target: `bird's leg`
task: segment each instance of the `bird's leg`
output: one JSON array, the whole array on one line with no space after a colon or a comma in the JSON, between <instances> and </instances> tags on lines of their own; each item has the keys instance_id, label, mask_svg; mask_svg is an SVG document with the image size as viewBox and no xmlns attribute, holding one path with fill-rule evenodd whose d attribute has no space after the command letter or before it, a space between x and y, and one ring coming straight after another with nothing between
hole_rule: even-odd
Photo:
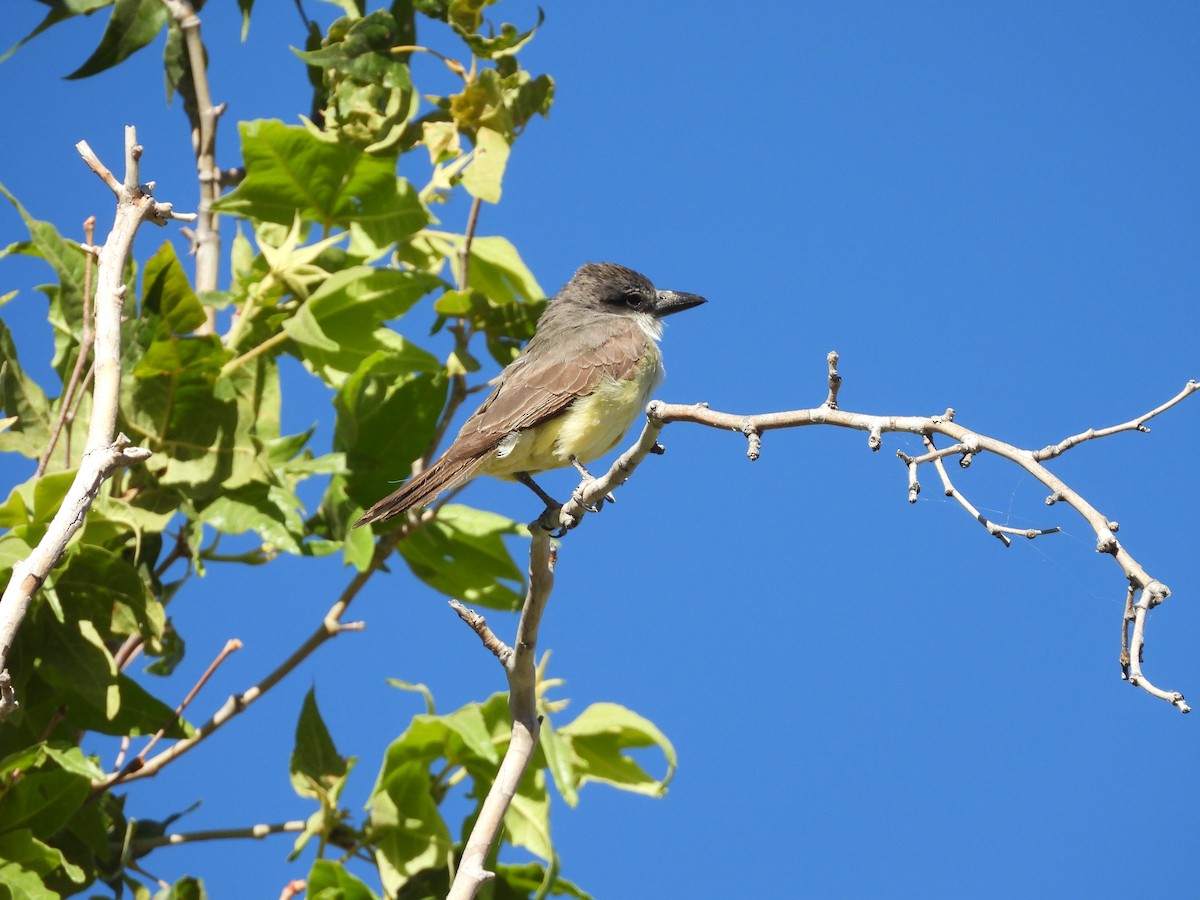
<instances>
[{"instance_id":1,"label":"bird's leg","mask_svg":"<svg viewBox=\"0 0 1200 900\"><path fill-rule=\"evenodd\" d=\"M542 489L527 472L519 472L514 475L515 479L530 489L546 504L546 510L539 522L546 520L553 512L556 516L562 505ZM568 529L565 525L560 525L550 536L556 539L563 537ZM542 525L546 530L550 530L554 526Z\"/></svg>"},{"instance_id":2,"label":"bird's leg","mask_svg":"<svg viewBox=\"0 0 1200 900\"><path fill-rule=\"evenodd\" d=\"M532 478L527 472L519 472L514 475L515 479L530 489L549 507L562 507L560 503L541 488Z\"/></svg>"},{"instance_id":3,"label":"bird's leg","mask_svg":"<svg viewBox=\"0 0 1200 900\"><path fill-rule=\"evenodd\" d=\"M584 465L576 456L572 455L570 459L571 464L575 467L583 479L585 484L595 481L595 479ZM597 501L593 507L586 507L592 512L598 512L602 507L606 499L610 503L615 504L615 496L610 492Z\"/></svg>"}]
</instances>

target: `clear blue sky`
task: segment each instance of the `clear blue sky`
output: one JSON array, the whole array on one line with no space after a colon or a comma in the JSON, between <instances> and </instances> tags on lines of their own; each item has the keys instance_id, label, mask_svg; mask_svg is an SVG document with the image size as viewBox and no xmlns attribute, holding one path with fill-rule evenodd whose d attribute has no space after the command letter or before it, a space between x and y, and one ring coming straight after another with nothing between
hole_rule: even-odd
<instances>
[{"instance_id":1,"label":"clear blue sky","mask_svg":"<svg viewBox=\"0 0 1200 900\"><path fill-rule=\"evenodd\" d=\"M556 290L582 261L615 260L646 272L661 286L706 294L711 303L669 323L663 398L745 413L816 405L824 397L824 353L842 353L842 407L871 413L932 414L953 405L965 425L1031 449L1142 413L1200 376L1200 8L1184 3L549 3L545 26L522 59L559 81L551 119L533 123L514 151L501 206L484 210L480 231L512 238L546 290ZM1019 527L1061 525L1065 533L1004 548L938 491L929 472L920 502L909 507L896 436L871 455L862 434L813 429L768 435L760 462L748 464L741 437L677 424L612 508L566 539L542 639L576 712L597 699L621 702L656 722L677 745L681 771L659 802L589 786L577 811L558 806L553 824L564 873L599 898L1196 896L1199 715L1186 717L1118 680L1117 654L1124 581L1086 527L1011 465L983 457L956 482L990 517ZM398 567L354 604L367 632L340 637L243 718L151 782L131 786L130 809L160 818L202 797L186 831L305 817L311 809L290 792L285 763L303 693L314 684L340 751L360 757L349 802L365 800L383 748L421 704L383 684L388 677L427 682L444 712L502 687L499 669L441 601ZM122 124L137 123L159 196L186 209L196 196L182 112L164 109L157 49L85 83L58 81L87 57L103 23L90 19L51 31L0 67L8 121L0 178L35 214L69 231L89 213L111 220L110 196L72 150L85 137L110 165L119 165ZM1121 526L1119 539L1176 594L1151 616L1146 673L1200 703L1200 574L1195 533L1200 397L1134 434L1078 447L1053 467ZM349 575L328 559L212 575L171 606L197 674L229 636L247 643L192 708L197 719L261 676L313 629ZM245 46L231 4L211 2L203 15L216 99L231 103L221 131L219 163L239 164L234 121L266 116L292 121L309 107L299 63L284 47L304 41L292 4L259 2ZM285 864L289 838L155 852L148 864L159 875L202 874L216 898L271 897L307 867ZM50 355L36 264L0 262L0 291L23 290L2 312L36 354ZM481 482L465 498L523 520L536 512L523 488ZM4 46L33 27L44 8L26 0L5 11ZM330 429L330 408L293 400L284 425ZM533 5L508 0L494 17L528 23ZM0 245L22 237L19 219L0 209ZM23 463L0 459L5 483L27 476ZM507 637L515 622L489 619Z\"/></svg>"}]
</instances>

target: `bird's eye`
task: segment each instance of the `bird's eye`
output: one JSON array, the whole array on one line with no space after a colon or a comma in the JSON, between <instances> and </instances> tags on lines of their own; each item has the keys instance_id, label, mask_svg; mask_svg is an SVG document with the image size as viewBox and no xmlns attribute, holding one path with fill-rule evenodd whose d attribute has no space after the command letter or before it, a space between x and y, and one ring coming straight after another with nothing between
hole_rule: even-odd
<instances>
[{"instance_id":1,"label":"bird's eye","mask_svg":"<svg viewBox=\"0 0 1200 900\"><path fill-rule=\"evenodd\" d=\"M639 308L643 300L642 294L635 292L627 293L623 298L625 303L629 308L634 309Z\"/></svg>"}]
</instances>

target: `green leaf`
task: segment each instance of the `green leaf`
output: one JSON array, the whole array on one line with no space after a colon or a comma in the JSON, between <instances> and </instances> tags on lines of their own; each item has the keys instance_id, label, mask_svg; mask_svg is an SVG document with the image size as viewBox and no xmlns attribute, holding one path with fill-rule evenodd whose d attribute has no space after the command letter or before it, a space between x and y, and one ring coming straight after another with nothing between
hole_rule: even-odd
<instances>
[{"instance_id":1,"label":"green leaf","mask_svg":"<svg viewBox=\"0 0 1200 900\"><path fill-rule=\"evenodd\" d=\"M45 765L26 772L9 786L0 802L0 813L5 829L29 828L34 834L53 835L69 822L87 800L91 792L91 780L53 766ZM4 859L6 854L0 853L0 859Z\"/></svg>"},{"instance_id":2,"label":"green leaf","mask_svg":"<svg viewBox=\"0 0 1200 900\"><path fill-rule=\"evenodd\" d=\"M273 361L261 358L253 364L239 367L227 378L220 377L221 367L230 355L215 335L169 339L151 341L132 370L124 375L122 409L127 418L122 427L155 453L146 467L162 487L178 487L191 497L203 498L269 478L269 466L252 434L268 439L278 436L277 371Z\"/></svg>"},{"instance_id":3,"label":"green leaf","mask_svg":"<svg viewBox=\"0 0 1200 900\"><path fill-rule=\"evenodd\" d=\"M66 78L76 79L94 75L118 64L135 52L152 42L167 21L169 14L161 0L117 0L99 45L88 60Z\"/></svg>"},{"instance_id":4,"label":"green leaf","mask_svg":"<svg viewBox=\"0 0 1200 900\"><path fill-rule=\"evenodd\" d=\"M302 554L301 541L304 536L304 523L298 512L300 504L293 492L283 486L253 483L217 496L199 511L199 520L226 534L241 534L252 530L267 544L294 555Z\"/></svg>"},{"instance_id":5,"label":"green leaf","mask_svg":"<svg viewBox=\"0 0 1200 900\"><path fill-rule=\"evenodd\" d=\"M152 646L157 646L165 626L165 613L160 602L152 596L137 569L120 555L94 545L82 545L69 555L65 567L54 575L52 583L62 603L77 617L85 617L99 623L106 632L122 636L140 635Z\"/></svg>"},{"instance_id":6,"label":"green leaf","mask_svg":"<svg viewBox=\"0 0 1200 900\"><path fill-rule=\"evenodd\" d=\"M398 679L390 678L386 680L388 684L401 690L419 693L423 698L425 702L427 715L435 715L435 705L433 696L428 686L422 683L413 683Z\"/></svg>"},{"instance_id":7,"label":"green leaf","mask_svg":"<svg viewBox=\"0 0 1200 900\"><path fill-rule=\"evenodd\" d=\"M49 404L41 388L20 366L11 333L0 319L0 403L4 416L15 416L17 421L0 433L0 451L14 451L30 458L38 458L48 445L52 422Z\"/></svg>"},{"instance_id":8,"label":"green leaf","mask_svg":"<svg viewBox=\"0 0 1200 900\"><path fill-rule=\"evenodd\" d=\"M405 731L389 745L374 790L379 790L393 769L400 768L414 761L426 764L441 757L454 764L494 767L500 758L490 729L479 704L469 704L447 715L424 714L413 717Z\"/></svg>"},{"instance_id":9,"label":"green leaf","mask_svg":"<svg viewBox=\"0 0 1200 900\"><path fill-rule=\"evenodd\" d=\"M0 835L0 859L6 864L16 863L22 868L44 876L59 871L64 874L73 882L81 884L86 880L82 869L68 861L58 849L51 847L34 837L30 829L18 829ZM0 873L4 869L0 865Z\"/></svg>"},{"instance_id":10,"label":"green leaf","mask_svg":"<svg viewBox=\"0 0 1200 900\"><path fill-rule=\"evenodd\" d=\"M38 0L45 5L51 8L40 24L32 31L0 56L0 64L26 43L57 23L78 15L87 15L97 10L113 4L116 0Z\"/></svg>"},{"instance_id":11,"label":"green leaf","mask_svg":"<svg viewBox=\"0 0 1200 900\"><path fill-rule=\"evenodd\" d=\"M510 241L500 236L475 237L471 245L471 260L468 272L468 286L483 293L495 303L515 303L521 301L539 301L547 296Z\"/></svg>"},{"instance_id":12,"label":"green leaf","mask_svg":"<svg viewBox=\"0 0 1200 900\"><path fill-rule=\"evenodd\" d=\"M171 886L160 889L154 896L153 900L207 900L207 894L204 888L202 880L191 877L184 877Z\"/></svg>"},{"instance_id":13,"label":"green leaf","mask_svg":"<svg viewBox=\"0 0 1200 900\"><path fill-rule=\"evenodd\" d=\"M290 764L290 774L292 786L301 797L318 798L332 791L332 799L336 803L336 793L350 769L349 762L338 753L317 706L314 689L310 688L305 697L295 733L295 741Z\"/></svg>"},{"instance_id":14,"label":"green leaf","mask_svg":"<svg viewBox=\"0 0 1200 900\"><path fill-rule=\"evenodd\" d=\"M46 640L48 655L42 662L39 672L59 688L67 690L110 721L120 708L120 696L116 681L118 672L114 661L95 625L89 620L83 619L67 623L61 628L49 628Z\"/></svg>"},{"instance_id":15,"label":"green leaf","mask_svg":"<svg viewBox=\"0 0 1200 900\"><path fill-rule=\"evenodd\" d=\"M328 384L337 387L369 357L377 353L393 354L395 362L419 371L438 371L440 366L436 359L389 329L381 327L383 322L401 317L422 297L442 284L436 277L419 272L358 266L331 275L283 326L296 343L300 356L310 370L321 376Z\"/></svg>"},{"instance_id":16,"label":"green leaf","mask_svg":"<svg viewBox=\"0 0 1200 900\"><path fill-rule=\"evenodd\" d=\"M398 27L392 15L384 10L376 10L362 18L352 21L345 19L331 27L325 46L316 51L294 51L306 64L328 70L335 70L339 76L348 76L365 83L375 84L388 89L400 88L411 89L412 84L407 65L395 59L390 49L398 43Z\"/></svg>"},{"instance_id":17,"label":"green leaf","mask_svg":"<svg viewBox=\"0 0 1200 900\"><path fill-rule=\"evenodd\" d=\"M517 609L524 600L523 573L513 561L503 538L508 535L527 535L526 527L497 514L450 503L443 507L436 518L410 534L397 548L416 576L440 592L468 603L508 610Z\"/></svg>"},{"instance_id":18,"label":"green leaf","mask_svg":"<svg viewBox=\"0 0 1200 900\"><path fill-rule=\"evenodd\" d=\"M579 776L574 767L572 747L569 739L562 737L552 723L549 716L545 716L540 733L539 748L546 759L546 767L550 772L561 795L566 803L573 808L578 805L578 796Z\"/></svg>"},{"instance_id":19,"label":"green leaf","mask_svg":"<svg viewBox=\"0 0 1200 900\"><path fill-rule=\"evenodd\" d=\"M572 722L558 730L559 736L570 740L575 759L574 767L580 774L579 785L592 781L605 783L623 790L654 796L663 796L676 769L677 757L673 745L652 722L621 706L611 703L597 703L591 705ZM624 749L656 746L662 751L667 763L667 772L661 780L650 778Z\"/></svg>"},{"instance_id":20,"label":"green leaf","mask_svg":"<svg viewBox=\"0 0 1200 900\"><path fill-rule=\"evenodd\" d=\"M306 896L307 900L378 900L377 896L364 884L348 872L342 865L326 860L316 860L308 874Z\"/></svg>"},{"instance_id":21,"label":"green leaf","mask_svg":"<svg viewBox=\"0 0 1200 900\"><path fill-rule=\"evenodd\" d=\"M463 172L461 182L464 188L473 196L490 203L498 203L501 196L501 184L509 156L510 146L504 136L490 128L482 127L476 132L474 155L472 161Z\"/></svg>"},{"instance_id":22,"label":"green leaf","mask_svg":"<svg viewBox=\"0 0 1200 900\"><path fill-rule=\"evenodd\" d=\"M532 39L537 30L544 21L544 14L539 6L537 23L527 31L521 32L514 25L507 23L502 24L500 34L486 38L478 34L478 24L470 31L460 27L458 21L451 21L455 29L468 45L476 56L486 59L513 55ZM483 5L474 2L470 5Z\"/></svg>"},{"instance_id":23,"label":"green leaf","mask_svg":"<svg viewBox=\"0 0 1200 900\"><path fill-rule=\"evenodd\" d=\"M439 813L437 802L431 794L432 783L426 762L411 761L397 766L386 766L370 799L369 824L375 849L375 858L386 896L394 896L407 881L424 870L446 866L452 846L449 832Z\"/></svg>"},{"instance_id":24,"label":"green leaf","mask_svg":"<svg viewBox=\"0 0 1200 900\"><path fill-rule=\"evenodd\" d=\"M161 336L188 334L206 321L205 311L193 291L187 276L170 242L164 242L158 251L146 263L143 274L142 307L143 313L151 313L160 320L162 327Z\"/></svg>"},{"instance_id":25,"label":"green leaf","mask_svg":"<svg viewBox=\"0 0 1200 900\"><path fill-rule=\"evenodd\" d=\"M547 876L545 866L532 862L518 865L500 863L495 866L497 880L503 882L506 888L517 897L527 898L532 895L546 896L540 893ZM554 896L564 896L584 900L592 900L591 896L569 881L556 876L548 894Z\"/></svg>"},{"instance_id":26,"label":"green leaf","mask_svg":"<svg viewBox=\"0 0 1200 900\"><path fill-rule=\"evenodd\" d=\"M545 860L550 860L553 855L549 818L550 804L545 782L545 770L526 771L505 815L504 824L508 839L513 846L522 847Z\"/></svg>"},{"instance_id":27,"label":"green leaf","mask_svg":"<svg viewBox=\"0 0 1200 900\"><path fill-rule=\"evenodd\" d=\"M260 120L240 125L246 176L236 189L213 204L216 209L290 227L297 213L305 220L318 222L325 230L337 227L356 229L381 248L412 235L427 224L430 218L413 187L395 175L396 156L373 156L352 145L325 142L301 126L287 126L276 120Z\"/></svg>"},{"instance_id":28,"label":"green leaf","mask_svg":"<svg viewBox=\"0 0 1200 900\"><path fill-rule=\"evenodd\" d=\"M49 522L59 510L74 480L76 472L72 470L46 475L36 481L33 491L33 521L38 522Z\"/></svg>"}]
</instances>

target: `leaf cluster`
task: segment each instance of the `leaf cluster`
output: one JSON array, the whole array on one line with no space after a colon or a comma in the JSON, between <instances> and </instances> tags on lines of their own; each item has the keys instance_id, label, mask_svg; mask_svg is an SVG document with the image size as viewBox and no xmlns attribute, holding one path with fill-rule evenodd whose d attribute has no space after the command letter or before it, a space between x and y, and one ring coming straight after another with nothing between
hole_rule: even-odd
<instances>
[{"instance_id":1,"label":"leaf cluster","mask_svg":"<svg viewBox=\"0 0 1200 900\"><path fill-rule=\"evenodd\" d=\"M538 28L487 24L488 0L399 0L374 11L346 0L342 16L296 51L314 88L313 114L298 124L261 120L240 123L242 178L214 207L236 230L228 252L229 288L197 293L172 242L127 266L119 429L154 454L144 466L120 470L95 499L85 523L44 585L7 661L22 708L0 725L0 895L50 899L81 891L98 880L140 898L150 894L139 875L148 839L174 822L148 822L126 813L121 780L133 771L82 753L85 736L189 738L196 730L173 706L187 690L169 679L187 649L170 612L211 565L266 565L281 555L340 558L362 574L380 569L372 532L350 527L361 512L434 451L457 407L475 388L481 348L500 366L511 361L545 306L544 292L509 240L440 227L432 209L463 191L477 204L498 202L510 148L532 117L549 113L554 81L522 69L516 56ZM389 898L444 894L456 855L508 741L509 713L502 694L439 716L430 704L387 749L361 823L343 806L343 789L355 762L338 755L310 692L299 717L290 776L297 792L317 805L294 849L316 848L308 897L375 897L343 864L368 859ZM6 191L30 235L0 252L42 259L54 279L42 287L54 340L53 384L41 385L23 366L11 334L0 318L0 452L43 462L44 472L11 487L0 509L0 579L42 538L78 467L91 409L90 377L71 383L76 367L88 371L84 297L94 280L78 243L34 216ZM548 721L562 706L545 701L544 739L507 821L507 841L545 862L497 865L496 897L587 896L560 878L550 836L546 773L571 805L589 780L648 794L662 793L674 767L674 750L652 724L614 704L597 704L560 729ZM496 609L516 609L524 594L524 578L509 549L519 526L497 514L450 503L398 541L398 554L414 577L449 596ZM45 0L47 18L16 47L67 19L108 9L108 22L93 54L68 77L88 77L123 63L166 29L166 89L194 113L194 88L179 26L160 0ZM418 55L438 59L453 76L454 90L422 96L411 67ZM465 58L453 59L416 43L419 16L458 38ZM313 426L292 435L281 428L283 394L316 411ZM649 778L627 750L660 747L670 767L664 779ZM451 797L467 800L464 827L450 829L442 804ZM202 897L203 883L185 878L158 897ZM452 341L448 354L430 343L423 320ZM308 373L304 382L280 374L287 358ZM331 421L329 447L317 447L320 419ZM239 2L248 23L253 0ZM130 674L139 653L148 664Z\"/></svg>"}]
</instances>

